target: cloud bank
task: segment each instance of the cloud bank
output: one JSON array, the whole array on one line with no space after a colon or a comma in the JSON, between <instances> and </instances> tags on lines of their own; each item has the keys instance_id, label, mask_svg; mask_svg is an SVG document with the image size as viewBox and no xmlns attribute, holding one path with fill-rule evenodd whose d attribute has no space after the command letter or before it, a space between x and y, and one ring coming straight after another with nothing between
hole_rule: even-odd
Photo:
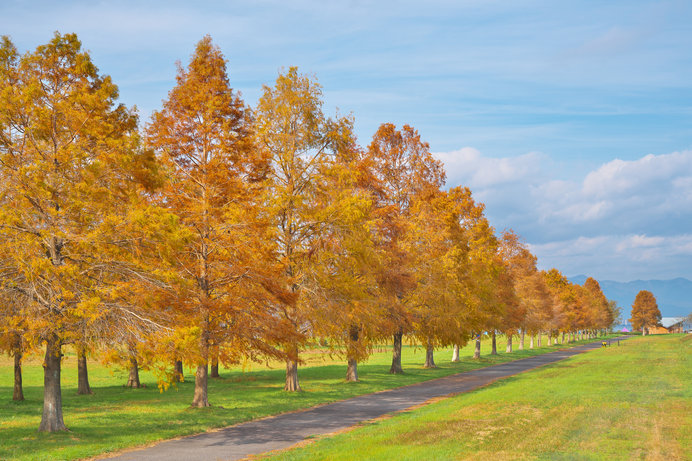
<instances>
[{"instance_id":1,"label":"cloud bank","mask_svg":"<svg viewBox=\"0 0 692 461\"><path fill-rule=\"evenodd\" d=\"M525 238L538 258L542 268L556 267L569 275L584 273L601 279L622 280L682 277L692 278L692 150L660 155L649 155L630 161L616 159L605 163L576 179L566 180L552 177L551 173L559 170L554 161L544 154L530 153L516 157L498 158L486 157L475 149L467 147L456 151L435 154L447 167L450 186L467 185L473 190L475 196L486 204L488 216L498 230L511 227Z\"/></svg>"}]
</instances>

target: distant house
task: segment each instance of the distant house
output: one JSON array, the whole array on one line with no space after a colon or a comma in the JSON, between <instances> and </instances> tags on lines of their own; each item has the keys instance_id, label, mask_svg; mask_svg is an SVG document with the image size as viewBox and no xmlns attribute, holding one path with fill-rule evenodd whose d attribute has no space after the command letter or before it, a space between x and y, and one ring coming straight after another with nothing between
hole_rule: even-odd
<instances>
[{"instance_id":1,"label":"distant house","mask_svg":"<svg viewBox=\"0 0 692 461\"><path fill-rule=\"evenodd\" d=\"M655 325L657 326L649 327L647 329L647 333L656 335L661 334L667 334L671 332L666 328L660 325Z\"/></svg>"},{"instance_id":2,"label":"distant house","mask_svg":"<svg viewBox=\"0 0 692 461\"><path fill-rule=\"evenodd\" d=\"M692 332L692 325L688 322L687 322L685 317L663 317L660 323L663 328L665 328L667 333L675 333Z\"/></svg>"}]
</instances>

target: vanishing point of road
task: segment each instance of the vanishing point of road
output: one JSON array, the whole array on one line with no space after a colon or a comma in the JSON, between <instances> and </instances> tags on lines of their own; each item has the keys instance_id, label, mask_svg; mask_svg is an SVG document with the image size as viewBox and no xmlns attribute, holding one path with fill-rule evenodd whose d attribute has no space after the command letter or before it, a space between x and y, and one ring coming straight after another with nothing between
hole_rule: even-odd
<instances>
[{"instance_id":1,"label":"vanishing point of road","mask_svg":"<svg viewBox=\"0 0 692 461\"><path fill-rule=\"evenodd\" d=\"M238 460L249 456L289 447L311 436L327 434L394 412L401 411L423 403L431 399L473 390L497 380L565 359L581 353L601 347L601 341L584 345L448 376L394 389L356 397L299 411L239 424L218 430L159 443L151 447L124 452L106 459L119 461L224 460Z\"/></svg>"}]
</instances>

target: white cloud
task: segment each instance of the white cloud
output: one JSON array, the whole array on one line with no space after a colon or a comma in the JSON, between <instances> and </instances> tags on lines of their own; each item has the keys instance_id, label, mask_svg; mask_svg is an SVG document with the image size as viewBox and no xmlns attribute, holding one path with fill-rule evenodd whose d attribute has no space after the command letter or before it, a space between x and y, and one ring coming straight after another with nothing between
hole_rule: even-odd
<instances>
[{"instance_id":1,"label":"white cloud","mask_svg":"<svg viewBox=\"0 0 692 461\"><path fill-rule=\"evenodd\" d=\"M465 147L456 151L436 153L432 154L445 164L450 183L466 185L472 188L481 188L519 182L528 180L540 170L540 164L543 157L540 153L532 152L516 157L495 158L485 157L476 149L471 147Z\"/></svg>"},{"instance_id":2,"label":"white cloud","mask_svg":"<svg viewBox=\"0 0 692 461\"><path fill-rule=\"evenodd\" d=\"M672 186L689 187L692 176L692 151L685 151L662 155L654 155L650 154L640 159L633 161L625 161L617 159L607 163L587 175L583 183L583 191L585 195L600 197L635 193L646 188L664 189Z\"/></svg>"},{"instance_id":3,"label":"white cloud","mask_svg":"<svg viewBox=\"0 0 692 461\"><path fill-rule=\"evenodd\" d=\"M573 180L551 178L548 170L556 171L547 156L533 153L511 158L486 158L478 150L468 147L452 152L434 154L446 164L450 186L461 184L470 186L475 196L486 204L487 213L493 225L499 229L511 227L533 244L537 256L546 260L541 263L557 267L569 274L586 273L617 280L626 280L625 274L645 278L662 278L661 273L692 278L692 193L692 150L660 155L650 155L634 160L612 160Z\"/></svg>"},{"instance_id":4,"label":"white cloud","mask_svg":"<svg viewBox=\"0 0 692 461\"><path fill-rule=\"evenodd\" d=\"M664 279L682 276L690 278L689 268L692 255L692 234L682 234L670 236L652 236L633 234L629 235L605 235L589 238L581 237L530 245L532 251L538 258L539 266L544 269L556 267L568 275L586 274L601 279L625 281L640 279Z\"/></svg>"}]
</instances>

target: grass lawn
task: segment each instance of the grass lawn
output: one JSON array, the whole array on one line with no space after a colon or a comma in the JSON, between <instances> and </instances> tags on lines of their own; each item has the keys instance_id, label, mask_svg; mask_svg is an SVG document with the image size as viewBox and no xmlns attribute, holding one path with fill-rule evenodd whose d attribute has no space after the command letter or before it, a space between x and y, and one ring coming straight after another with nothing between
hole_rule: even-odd
<instances>
[{"instance_id":1,"label":"grass lawn","mask_svg":"<svg viewBox=\"0 0 692 461\"><path fill-rule=\"evenodd\" d=\"M253 365L244 370L240 368L222 369L220 379L209 379L210 409L189 409L194 387L194 375L186 369L186 381L163 393L158 390L155 377L146 371L140 372L140 379L147 387L143 389L127 389L122 386L128 379L125 371L108 369L91 360L89 364L90 383L95 395L77 395L76 357L68 352L63 362L62 380L64 417L69 432L52 434L37 433L42 411L43 375L40 357L28 358L23 366L25 402L12 402L13 372L11 358L0 357L0 459L44 460L51 459L77 459L184 435L192 434L249 420L427 380L459 372L552 351L559 347L553 346L489 356L490 340L484 340L481 361L471 360L472 344L462 349L462 362L451 363L451 349L436 351L436 362L440 368L433 370L423 369L425 350L411 346L404 347L402 362L406 374L394 376L388 373L391 357L391 348L384 348L359 367L360 383L348 383L344 380L346 369L344 360L321 353L304 354L308 362L298 370L304 393L287 393L283 391L284 373L283 364ZM504 338L498 337L498 350L505 351Z\"/></svg>"},{"instance_id":2,"label":"grass lawn","mask_svg":"<svg viewBox=\"0 0 692 461\"><path fill-rule=\"evenodd\" d=\"M484 388L363 425L351 431L319 440L305 447L278 453L271 460L446 460L485 459L520 460L530 459L565 460L692 460L692 335L663 335L632 338L619 347L603 348L497 382Z\"/></svg>"}]
</instances>

